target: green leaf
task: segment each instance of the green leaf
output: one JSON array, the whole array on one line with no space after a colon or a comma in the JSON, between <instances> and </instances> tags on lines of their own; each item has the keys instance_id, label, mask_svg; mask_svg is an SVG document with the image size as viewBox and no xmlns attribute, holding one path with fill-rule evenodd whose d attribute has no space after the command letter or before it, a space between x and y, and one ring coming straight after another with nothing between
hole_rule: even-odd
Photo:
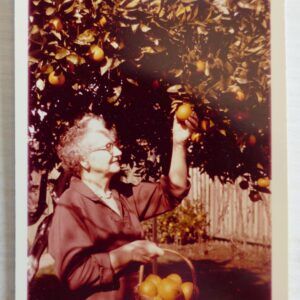
<instances>
[{"instance_id":1,"label":"green leaf","mask_svg":"<svg viewBox=\"0 0 300 300\"><path fill-rule=\"evenodd\" d=\"M139 85L137 81L130 78L126 78L127 81L132 84L136 86L138 86Z\"/></svg>"},{"instance_id":2,"label":"green leaf","mask_svg":"<svg viewBox=\"0 0 300 300\"><path fill-rule=\"evenodd\" d=\"M152 29L148 26L144 24L140 24L140 27L141 31L145 33L151 30Z\"/></svg>"},{"instance_id":3,"label":"green leaf","mask_svg":"<svg viewBox=\"0 0 300 300\"><path fill-rule=\"evenodd\" d=\"M167 91L169 93L178 93L181 88L182 90L182 86L181 84L178 84L174 85L168 88Z\"/></svg>"},{"instance_id":4,"label":"green leaf","mask_svg":"<svg viewBox=\"0 0 300 300\"><path fill-rule=\"evenodd\" d=\"M136 7L140 2L140 0L134 0L130 2L125 6L127 9L132 9Z\"/></svg>"},{"instance_id":5,"label":"green leaf","mask_svg":"<svg viewBox=\"0 0 300 300\"><path fill-rule=\"evenodd\" d=\"M53 15L56 10L56 8L54 7L48 7L46 10L46 15L49 16Z\"/></svg>"},{"instance_id":6,"label":"green leaf","mask_svg":"<svg viewBox=\"0 0 300 300\"><path fill-rule=\"evenodd\" d=\"M141 48L141 53L144 53L151 54L155 53L155 51L152 47L148 46L144 47Z\"/></svg>"},{"instance_id":7,"label":"green leaf","mask_svg":"<svg viewBox=\"0 0 300 300\"><path fill-rule=\"evenodd\" d=\"M56 51L55 59L59 59L58 60L65 58L68 54L69 56L70 52L69 50L64 48L59 48L61 49L58 49L57 53Z\"/></svg>"},{"instance_id":8,"label":"green leaf","mask_svg":"<svg viewBox=\"0 0 300 300\"><path fill-rule=\"evenodd\" d=\"M119 87L115 87L113 88L114 92L114 96L110 97L107 98L107 102L113 104L111 103L115 103L120 96L122 91L122 86L117 86Z\"/></svg>"},{"instance_id":9,"label":"green leaf","mask_svg":"<svg viewBox=\"0 0 300 300\"><path fill-rule=\"evenodd\" d=\"M77 44L82 45L89 45L93 42L95 41L95 37L96 33L93 29L88 29L83 32L84 33L79 34L74 42Z\"/></svg>"},{"instance_id":10,"label":"green leaf","mask_svg":"<svg viewBox=\"0 0 300 300\"><path fill-rule=\"evenodd\" d=\"M113 59L108 57L107 56L105 65L100 67L100 72L102 76L109 70L113 63Z\"/></svg>"}]
</instances>

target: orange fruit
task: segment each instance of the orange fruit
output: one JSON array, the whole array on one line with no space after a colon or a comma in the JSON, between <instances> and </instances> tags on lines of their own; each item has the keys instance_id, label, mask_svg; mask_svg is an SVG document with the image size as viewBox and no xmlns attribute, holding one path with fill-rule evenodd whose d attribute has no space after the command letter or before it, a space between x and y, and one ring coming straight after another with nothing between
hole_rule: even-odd
<instances>
[{"instance_id":1,"label":"orange fruit","mask_svg":"<svg viewBox=\"0 0 300 300\"><path fill-rule=\"evenodd\" d=\"M252 190L251 192L250 190L249 197L252 202L256 202L262 200L262 199L260 195L257 191Z\"/></svg>"},{"instance_id":2,"label":"orange fruit","mask_svg":"<svg viewBox=\"0 0 300 300\"><path fill-rule=\"evenodd\" d=\"M160 83L159 80L156 79L152 81L152 88L154 89L158 89L160 87Z\"/></svg>"},{"instance_id":3,"label":"orange fruit","mask_svg":"<svg viewBox=\"0 0 300 300\"><path fill-rule=\"evenodd\" d=\"M57 31L61 31L63 28L63 24L61 20L60 19L56 17L56 18L51 19L50 22L52 28Z\"/></svg>"},{"instance_id":4,"label":"orange fruit","mask_svg":"<svg viewBox=\"0 0 300 300\"><path fill-rule=\"evenodd\" d=\"M270 183L270 181L268 177L264 177L266 178L259 178L257 182L257 185L260 187L265 188L269 187Z\"/></svg>"},{"instance_id":5,"label":"orange fruit","mask_svg":"<svg viewBox=\"0 0 300 300\"><path fill-rule=\"evenodd\" d=\"M167 300L176 300L180 298L183 295L180 287L175 281L169 278L166 278L162 279L158 286L157 291L158 289L158 294L162 299Z\"/></svg>"},{"instance_id":6,"label":"orange fruit","mask_svg":"<svg viewBox=\"0 0 300 300\"><path fill-rule=\"evenodd\" d=\"M62 86L65 82L65 76L62 72L58 74L54 71L53 71L49 74L48 79L48 80L51 85L58 86Z\"/></svg>"},{"instance_id":7,"label":"orange fruit","mask_svg":"<svg viewBox=\"0 0 300 300\"><path fill-rule=\"evenodd\" d=\"M142 296L153 297L157 295L157 289L156 285L153 282L149 281L144 281L139 285L138 290L138 292L140 296Z\"/></svg>"},{"instance_id":8,"label":"orange fruit","mask_svg":"<svg viewBox=\"0 0 300 300\"><path fill-rule=\"evenodd\" d=\"M150 281L156 285L157 287L158 285L162 279L157 275L155 274L150 274L146 277L145 281Z\"/></svg>"},{"instance_id":9,"label":"orange fruit","mask_svg":"<svg viewBox=\"0 0 300 300\"><path fill-rule=\"evenodd\" d=\"M191 282L185 282L183 283L182 283L181 287L184 297L185 300L191 300L193 295L193 283Z\"/></svg>"},{"instance_id":10,"label":"orange fruit","mask_svg":"<svg viewBox=\"0 0 300 300\"><path fill-rule=\"evenodd\" d=\"M101 62L104 58L104 52L102 48L97 45L91 45L90 50L90 55L91 59L97 62Z\"/></svg>"},{"instance_id":11,"label":"orange fruit","mask_svg":"<svg viewBox=\"0 0 300 300\"><path fill-rule=\"evenodd\" d=\"M206 63L205 61L199 60L196 62L196 69L198 73L203 73L205 71Z\"/></svg>"},{"instance_id":12,"label":"orange fruit","mask_svg":"<svg viewBox=\"0 0 300 300\"><path fill-rule=\"evenodd\" d=\"M179 121L183 121L182 122L186 120L191 116L192 112L192 106L188 103L184 103L179 106L176 112L176 116Z\"/></svg>"},{"instance_id":13,"label":"orange fruit","mask_svg":"<svg viewBox=\"0 0 300 300\"><path fill-rule=\"evenodd\" d=\"M172 280L178 284L180 286L182 284L182 280L179 274L175 273L173 273L169 275L168 274L167 278Z\"/></svg>"},{"instance_id":14,"label":"orange fruit","mask_svg":"<svg viewBox=\"0 0 300 300\"><path fill-rule=\"evenodd\" d=\"M99 24L103 27L106 25L107 21L106 17L104 16L103 15L99 21Z\"/></svg>"},{"instance_id":15,"label":"orange fruit","mask_svg":"<svg viewBox=\"0 0 300 300\"><path fill-rule=\"evenodd\" d=\"M236 93L235 97L236 99L237 100L241 102L245 100L245 95L243 91L242 90L238 90Z\"/></svg>"},{"instance_id":16,"label":"orange fruit","mask_svg":"<svg viewBox=\"0 0 300 300\"><path fill-rule=\"evenodd\" d=\"M253 134L251 134L248 138L248 143L249 145L254 146L256 143L256 136Z\"/></svg>"}]
</instances>

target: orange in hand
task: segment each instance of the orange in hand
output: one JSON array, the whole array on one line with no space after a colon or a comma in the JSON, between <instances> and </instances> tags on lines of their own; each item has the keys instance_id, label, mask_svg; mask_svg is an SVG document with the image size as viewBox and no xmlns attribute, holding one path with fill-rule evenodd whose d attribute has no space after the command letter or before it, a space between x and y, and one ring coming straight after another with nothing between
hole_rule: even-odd
<instances>
[{"instance_id":1,"label":"orange in hand","mask_svg":"<svg viewBox=\"0 0 300 300\"><path fill-rule=\"evenodd\" d=\"M184 103L179 106L176 112L176 116L178 120L182 122L188 119L191 115L193 110L191 104L187 103Z\"/></svg>"}]
</instances>

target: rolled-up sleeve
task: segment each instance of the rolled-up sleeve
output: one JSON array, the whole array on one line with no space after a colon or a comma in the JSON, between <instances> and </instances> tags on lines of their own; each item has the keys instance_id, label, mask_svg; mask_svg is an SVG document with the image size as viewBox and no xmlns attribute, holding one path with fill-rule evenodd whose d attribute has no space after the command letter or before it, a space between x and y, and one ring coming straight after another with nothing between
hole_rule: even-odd
<instances>
[{"instance_id":1,"label":"rolled-up sleeve","mask_svg":"<svg viewBox=\"0 0 300 300\"><path fill-rule=\"evenodd\" d=\"M190 188L190 183L188 180L185 188L180 187L176 185L171 182L168 176L161 176L160 180L155 183L143 182L133 188L133 197L139 218L142 221L156 216L166 212L175 208L188 193Z\"/></svg>"},{"instance_id":2,"label":"rolled-up sleeve","mask_svg":"<svg viewBox=\"0 0 300 300\"><path fill-rule=\"evenodd\" d=\"M78 213L78 208L69 207L59 204L55 212L49 234L49 252L54 259L57 273L61 280L62 280L68 285L69 289L74 291L79 288L90 288L104 286L114 283L114 273L108 253L93 253L91 249L93 249L87 230Z\"/></svg>"}]
</instances>

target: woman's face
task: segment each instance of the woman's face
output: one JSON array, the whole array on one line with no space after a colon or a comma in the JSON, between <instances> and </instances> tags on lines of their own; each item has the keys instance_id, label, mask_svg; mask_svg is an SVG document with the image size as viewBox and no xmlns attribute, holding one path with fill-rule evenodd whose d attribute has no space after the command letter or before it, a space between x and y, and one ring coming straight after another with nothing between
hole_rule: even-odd
<instances>
[{"instance_id":1,"label":"woman's face","mask_svg":"<svg viewBox=\"0 0 300 300\"><path fill-rule=\"evenodd\" d=\"M102 127L102 130L89 131L86 135L84 142L88 149L87 154L85 159L88 166L90 172L99 173L106 175L112 175L120 171L120 166L119 162L122 151L116 146L114 136L111 132L106 129L104 131Z\"/></svg>"}]
</instances>

